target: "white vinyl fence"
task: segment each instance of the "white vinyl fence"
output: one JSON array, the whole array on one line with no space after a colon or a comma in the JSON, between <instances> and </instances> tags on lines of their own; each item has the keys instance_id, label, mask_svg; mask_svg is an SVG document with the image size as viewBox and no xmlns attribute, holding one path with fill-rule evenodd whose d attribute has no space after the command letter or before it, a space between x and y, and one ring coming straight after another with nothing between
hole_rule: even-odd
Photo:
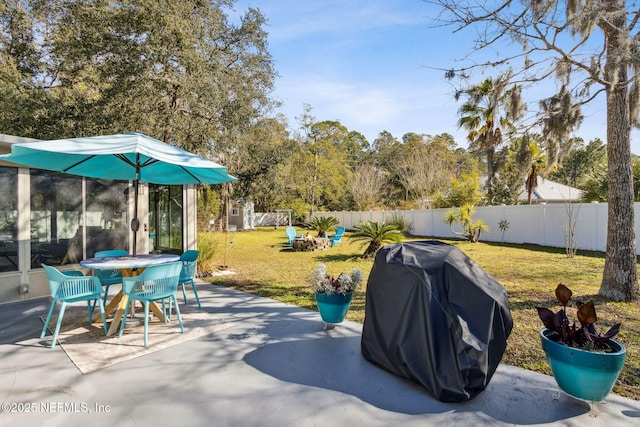
<instances>
[{"instance_id":1,"label":"white vinyl fence","mask_svg":"<svg viewBox=\"0 0 640 427\"><path fill-rule=\"evenodd\" d=\"M571 216L575 224L574 247L579 250L606 251L607 221L608 203L591 203L518 205L477 207L473 219L481 219L489 226L489 231L483 233L480 240L485 241L516 243L525 243L564 248ZM401 216L410 222L412 235L446 238L460 237L451 232L448 224L443 222L444 215L451 209L376 211L355 211L321 212L314 213L315 216L332 216L337 218L341 224L348 229L352 228L360 221L371 221L383 222L395 215ZM635 203L635 219L636 235L639 235L639 215L640 203ZM498 225L504 219L510 224L504 234Z\"/></svg>"}]
</instances>

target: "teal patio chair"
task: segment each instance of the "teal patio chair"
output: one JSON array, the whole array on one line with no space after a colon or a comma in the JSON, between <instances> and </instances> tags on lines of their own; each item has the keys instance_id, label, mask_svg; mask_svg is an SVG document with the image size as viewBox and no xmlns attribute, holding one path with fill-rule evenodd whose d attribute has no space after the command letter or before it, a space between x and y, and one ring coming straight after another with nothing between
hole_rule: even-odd
<instances>
[{"instance_id":1,"label":"teal patio chair","mask_svg":"<svg viewBox=\"0 0 640 427\"><path fill-rule=\"evenodd\" d=\"M112 285L122 283L122 275L119 269L107 270L101 270L97 269L99 270L95 270L95 275L97 276L105 290L103 302L106 306L106 304L109 288ZM114 256L129 256L128 252L125 250L105 250L95 252L94 258L98 258Z\"/></svg>"},{"instance_id":2,"label":"teal patio chair","mask_svg":"<svg viewBox=\"0 0 640 427\"><path fill-rule=\"evenodd\" d=\"M338 227L335 234L333 235L328 235L327 238L330 242L330 246L333 248L334 244L338 243L342 244L342 239L345 229L345 227L341 226L339 227Z\"/></svg>"},{"instance_id":3,"label":"teal patio chair","mask_svg":"<svg viewBox=\"0 0 640 427\"><path fill-rule=\"evenodd\" d=\"M293 247L293 240L296 238L304 236L302 234L298 236L297 232L295 228L291 226L287 226L285 231L288 238L289 244L289 246Z\"/></svg>"},{"instance_id":4,"label":"teal patio chair","mask_svg":"<svg viewBox=\"0 0 640 427\"><path fill-rule=\"evenodd\" d=\"M144 346L148 347L148 334L149 306L150 302L162 301L163 311L164 313L165 305L164 300L168 299L174 303L176 307L176 312L180 327L181 333L185 333L180 312L176 297L177 289L183 262L177 261L175 262L153 265L146 268L143 273L137 276L123 278L123 294L128 296L131 301L141 301L144 306ZM122 336L126 321L120 324L119 337ZM123 317L126 318L131 304L127 304ZM164 320L167 324L167 316L165 311Z\"/></svg>"},{"instance_id":5,"label":"teal patio chair","mask_svg":"<svg viewBox=\"0 0 640 427\"><path fill-rule=\"evenodd\" d=\"M40 338L44 338L55 307L58 301L62 302L53 336L51 349L55 348L61 324L67 304L82 301L87 301L88 320L90 326L92 323L92 317L94 304L98 303L100 308L102 321L105 334L107 333L107 326L102 296L103 290L98 278L94 276L84 276L81 272L77 271L62 272L53 267L43 264L42 265L48 277L52 299L52 303L42 330Z\"/></svg>"},{"instance_id":6,"label":"teal patio chair","mask_svg":"<svg viewBox=\"0 0 640 427\"><path fill-rule=\"evenodd\" d=\"M178 284L181 286L184 300L184 303L187 304L187 298L185 290L186 284L190 283L194 293L199 309L202 308L197 291L194 278L195 277L197 260L201 251L195 250L187 250L181 255L180 260L182 263L182 268Z\"/></svg>"}]
</instances>

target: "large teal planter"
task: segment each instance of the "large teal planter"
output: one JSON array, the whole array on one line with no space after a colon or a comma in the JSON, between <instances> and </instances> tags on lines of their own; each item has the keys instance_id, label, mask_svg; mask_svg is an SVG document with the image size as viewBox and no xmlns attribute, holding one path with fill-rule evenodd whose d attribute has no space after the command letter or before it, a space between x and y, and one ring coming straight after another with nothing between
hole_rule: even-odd
<instances>
[{"instance_id":1,"label":"large teal planter","mask_svg":"<svg viewBox=\"0 0 640 427\"><path fill-rule=\"evenodd\" d=\"M318 307L322 320L327 323L341 323L344 319L350 306L352 298L352 292L345 295L337 294L316 293L315 296Z\"/></svg>"},{"instance_id":2,"label":"large teal planter","mask_svg":"<svg viewBox=\"0 0 640 427\"><path fill-rule=\"evenodd\" d=\"M546 335L550 334L551 330L543 329L540 334L543 348L555 379L560 389L573 396L585 400L598 402L603 400L612 389L624 364L626 353L625 347L618 341L611 339L610 344L614 352L610 353L592 352L578 349L563 345L549 339Z\"/></svg>"}]
</instances>

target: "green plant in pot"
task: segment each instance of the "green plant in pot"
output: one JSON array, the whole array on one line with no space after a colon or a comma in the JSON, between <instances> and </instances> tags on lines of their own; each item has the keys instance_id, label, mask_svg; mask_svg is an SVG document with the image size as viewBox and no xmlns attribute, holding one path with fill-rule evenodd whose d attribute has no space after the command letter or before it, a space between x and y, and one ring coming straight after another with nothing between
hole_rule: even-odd
<instances>
[{"instance_id":1,"label":"green plant in pot","mask_svg":"<svg viewBox=\"0 0 640 427\"><path fill-rule=\"evenodd\" d=\"M325 264L318 264L310 280L321 317L325 323L327 328L332 328L332 325L343 321L349 308L351 301L353 292L360 288L363 278L363 274L361 270L353 268L350 274L345 273L341 273L336 277L331 276L327 271Z\"/></svg>"},{"instance_id":2,"label":"green plant in pot","mask_svg":"<svg viewBox=\"0 0 640 427\"><path fill-rule=\"evenodd\" d=\"M575 397L590 401L601 401L610 393L624 364L626 353L625 345L612 338L619 332L620 324L615 324L604 335L597 332L595 326L597 318L593 299L586 303L576 302L576 314L579 325L569 319L567 308L573 292L561 282L555 290L556 297L562 307L557 313L545 307L537 307L538 314L545 327L540 334L543 348L555 379L560 389Z\"/></svg>"}]
</instances>

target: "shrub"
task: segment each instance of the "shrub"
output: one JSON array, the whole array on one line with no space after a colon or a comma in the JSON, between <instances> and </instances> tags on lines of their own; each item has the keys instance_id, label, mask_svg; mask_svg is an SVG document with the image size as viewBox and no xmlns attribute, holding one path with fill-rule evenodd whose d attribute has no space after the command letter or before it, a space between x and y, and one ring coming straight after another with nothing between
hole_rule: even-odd
<instances>
[{"instance_id":1,"label":"shrub","mask_svg":"<svg viewBox=\"0 0 640 427\"><path fill-rule=\"evenodd\" d=\"M216 269L214 257L218 249L218 243L214 233L208 232L198 232L197 238L198 242L197 247L200 252L197 265L198 269L197 275L202 276L204 272L212 271Z\"/></svg>"},{"instance_id":2,"label":"shrub","mask_svg":"<svg viewBox=\"0 0 640 427\"><path fill-rule=\"evenodd\" d=\"M401 215L395 211L389 218L385 220L385 224L394 226L407 237L411 234L411 226L412 226L411 222Z\"/></svg>"},{"instance_id":3,"label":"shrub","mask_svg":"<svg viewBox=\"0 0 640 427\"><path fill-rule=\"evenodd\" d=\"M403 237L402 233L397 229L395 225L384 224L373 221L359 222L355 227L355 232L350 235L353 240L362 242L362 246L368 246L362 256L365 258L373 257L376 253L383 245L400 241Z\"/></svg>"},{"instance_id":4,"label":"shrub","mask_svg":"<svg viewBox=\"0 0 640 427\"><path fill-rule=\"evenodd\" d=\"M477 242L481 236L482 231L488 231L488 226L481 220L474 221L472 217L476 210L469 204L465 204L458 209L457 211L453 210L448 211L443 220L445 223L449 224L452 233L463 236L471 242ZM458 231L454 230L454 225L459 224L462 230Z\"/></svg>"},{"instance_id":5,"label":"shrub","mask_svg":"<svg viewBox=\"0 0 640 427\"><path fill-rule=\"evenodd\" d=\"M325 237L328 230L335 226L339 224L338 218L327 216L314 216L307 222L306 226L318 232L317 237Z\"/></svg>"}]
</instances>

